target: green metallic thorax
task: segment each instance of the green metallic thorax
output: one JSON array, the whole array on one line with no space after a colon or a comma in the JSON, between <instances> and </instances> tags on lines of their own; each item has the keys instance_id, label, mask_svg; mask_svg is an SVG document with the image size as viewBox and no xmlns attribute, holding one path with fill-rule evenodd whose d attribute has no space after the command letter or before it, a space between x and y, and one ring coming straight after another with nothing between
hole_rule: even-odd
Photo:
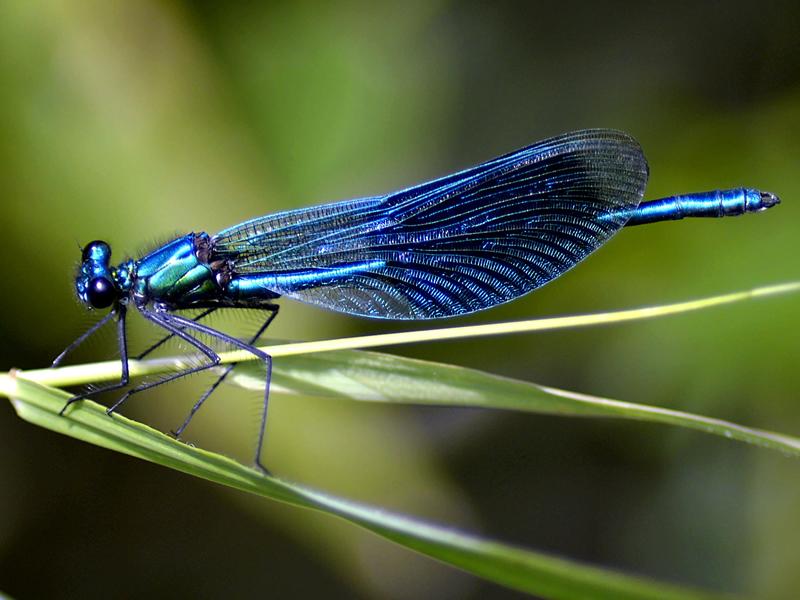
<instances>
[{"instance_id":1,"label":"green metallic thorax","mask_svg":"<svg viewBox=\"0 0 800 600\"><path fill-rule=\"evenodd\" d=\"M197 234L193 233L168 243L135 263L135 276L132 288L133 296L137 303L158 302L165 303L176 308L189 307L198 302L207 302L219 297L221 290L217 282L217 277L211 266L204 260L203 254L209 243L208 235L204 233Z\"/></svg>"}]
</instances>

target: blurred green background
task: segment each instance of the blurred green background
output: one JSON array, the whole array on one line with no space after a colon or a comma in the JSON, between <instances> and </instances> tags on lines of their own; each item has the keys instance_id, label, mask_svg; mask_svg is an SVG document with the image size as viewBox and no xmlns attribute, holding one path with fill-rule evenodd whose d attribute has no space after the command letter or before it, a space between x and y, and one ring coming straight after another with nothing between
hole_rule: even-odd
<instances>
[{"instance_id":1,"label":"blurred green background","mask_svg":"<svg viewBox=\"0 0 800 600\"><path fill-rule=\"evenodd\" d=\"M647 197L744 185L772 190L785 200L777 210L748 218L661 224L626 230L584 264L538 292L502 308L449 323L485 322L656 304L798 279L798 224L800 220L800 3L576 3L474 2L339 3L41 2L6 1L0 7L0 248L4 260L0 313L0 369L43 367L88 324L70 286L81 244L100 237L112 243L116 259L139 252L179 231L210 231L279 209L386 192L465 167L548 136L584 127L616 127L638 137L652 166ZM275 396L268 435L268 465L290 479L525 546L665 580L766 597L794 597L800 584L800 471L796 462L771 452L663 426L477 411L371 405ZM269 503L28 426L8 406L0 412L0 589L19 597L191 596L220 597L508 598L515 594L406 551L330 518ZM392 352L468 366L568 389L695 412L793 434L800 433L797 297L783 297L650 322L555 333L405 347ZM247 458L254 441L259 395L225 387L186 434L188 440ZM364 321L287 302L270 334L280 339L312 339L410 328L414 325ZM175 426L208 379L198 378L137 398L123 412L166 430ZM112 338L92 345L77 361L112 357Z\"/></svg>"}]
</instances>

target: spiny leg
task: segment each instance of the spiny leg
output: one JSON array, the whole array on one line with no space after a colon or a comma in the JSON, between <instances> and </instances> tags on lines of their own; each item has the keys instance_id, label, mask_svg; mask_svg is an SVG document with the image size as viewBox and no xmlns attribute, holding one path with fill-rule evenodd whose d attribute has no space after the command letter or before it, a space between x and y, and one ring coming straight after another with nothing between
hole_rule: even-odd
<instances>
[{"instance_id":1,"label":"spiny leg","mask_svg":"<svg viewBox=\"0 0 800 600\"><path fill-rule=\"evenodd\" d=\"M194 405L184 421L176 430L172 432L175 437L179 438L188 426L196 413L204 403L217 388L226 378L237 365L239 363L232 363L226 367L222 374L218 378L203 394ZM266 320L248 342L249 346L254 346L258 340L263 334L277 315L279 310L279 305L275 304L267 304L261 308L270 312L270 314ZM263 438L263 426L259 436Z\"/></svg>"},{"instance_id":2,"label":"spiny leg","mask_svg":"<svg viewBox=\"0 0 800 600\"><path fill-rule=\"evenodd\" d=\"M63 416L67 408L72 404L78 401L101 393L118 389L125 387L129 382L129 370L127 346L126 325L126 306L120 303L115 310L118 317L118 325L117 329L118 341L121 364L121 377L119 382L91 390L74 396L69 399L59 413L60 416Z\"/></svg>"},{"instance_id":3,"label":"spiny leg","mask_svg":"<svg viewBox=\"0 0 800 600\"><path fill-rule=\"evenodd\" d=\"M136 359L141 360L175 336L175 333L170 333L159 340L137 356ZM191 319L197 322L216 311L218 307L211 307Z\"/></svg>"},{"instance_id":4,"label":"spiny leg","mask_svg":"<svg viewBox=\"0 0 800 600\"><path fill-rule=\"evenodd\" d=\"M266 366L265 389L262 415L254 463L264 474L270 475L269 471L261 462L260 458L263 447L269 396L269 390L272 367L272 358L264 352L233 337L175 314L163 314L163 318L170 321L175 328L180 325L218 339L226 343L246 351L252 354L264 362Z\"/></svg>"},{"instance_id":5,"label":"spiny leg","mask_svg":"<svg viewBox=\"0 0 800 600\"><path fill-rule=\"evenodd\" d=\"M134 394L204 370L211 368L219 364L220 360L219 356L210 348L185 332L182 328L176 327L167 320L165 315L139 309L143 316L149 320L170 332L170 336L175 336L179 337L194 347L209 359L209 363L191 367L156 381L141 384L129 390L105 411L110 415Z\"/></svg>"},{"instance_id":6,"label":"spiny leg","mask_svg":"<svg viewBox=\"0 0 800 600\"><path fill-rule=\"evenodd\" d=\"M261 461L261 456L264 443L269 397L272 369L272 357L267 355L265 362L265 388L261 418L257 443L254 460L255 465L266 475L270 475L270 471L266 467Z\"/></svg>"},{"instance_id":7,"label":"spiny leg","mask_svg":"<svg viewBox=\"0 0 800 600\"><path fill-rule=\"evenodd\" d=\"M85 332L65 348L54 360L51 366L52 368L58 367L65 357L79 346L98 330L111 320L118 311L116 309L112 310L100 320L94 324Z\"/></svg>"}]
</instances>

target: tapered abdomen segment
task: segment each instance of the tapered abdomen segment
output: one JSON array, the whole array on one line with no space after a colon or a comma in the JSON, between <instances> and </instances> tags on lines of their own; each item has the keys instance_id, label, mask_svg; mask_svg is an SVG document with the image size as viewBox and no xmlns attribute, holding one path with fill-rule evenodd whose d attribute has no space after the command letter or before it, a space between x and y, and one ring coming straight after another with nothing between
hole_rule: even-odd
<instances>
[{"instance_id":1,"label":"tapered abdomen segment","mask_svg":"<svg viewBox=\"0 0 800 600\"><path fill-rule=\"evenodd\" d=\"M751 212L761 212L781 202L775 194L748 188L737 188L726 190L717 190L706 192L678 195L651 201L642 202L637 209L630 211L630 217L625 226L631 226L670 220L677 220L690 217L718 218L728 216L736 216Z\"/></svg>"}]
</instances>

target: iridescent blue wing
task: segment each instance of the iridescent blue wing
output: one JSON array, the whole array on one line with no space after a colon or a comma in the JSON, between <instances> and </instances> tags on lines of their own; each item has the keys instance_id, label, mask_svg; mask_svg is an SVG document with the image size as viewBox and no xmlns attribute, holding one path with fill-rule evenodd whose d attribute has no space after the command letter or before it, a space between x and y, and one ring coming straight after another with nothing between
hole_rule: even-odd
<instances>
[{"instance_id":1,"label":"iridescent blue wing","mask_svg":"<svg viewBox=\"0 0 800 600\"><path fill-rule=\"evenodd\" d=\"M509 301L539 287L564 273L609 239L620 228L642 199L648 175L647 163L637 142L625 133L609 130L584 130L552 138L452 175L384 196L354 200L284 212L248 221L219 233L214 239L214 251L233 260L235 274L274 293L342 312L370 317L400 319L428 319L469 313Z\"/></svg>"}]
</instances>

